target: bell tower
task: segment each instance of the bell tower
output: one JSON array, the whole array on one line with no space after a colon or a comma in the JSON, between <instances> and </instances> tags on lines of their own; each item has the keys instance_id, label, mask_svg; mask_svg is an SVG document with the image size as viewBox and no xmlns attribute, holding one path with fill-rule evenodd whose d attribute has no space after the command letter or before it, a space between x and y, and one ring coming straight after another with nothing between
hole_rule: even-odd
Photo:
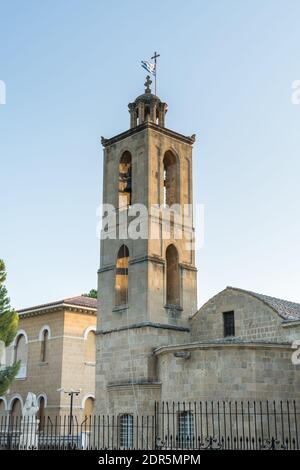
<instances>
[{"instance_id":1,"label":"bell tower","mask_svg":"<svg viewBox=\"0 0 300 470\"><path fill-rule=\"evenodd\" d=\"M101 239L100 268L98 272L98 286L99 298L97 348L97 407L100 412L118 412L120 405L118 393L127 389L128 394L126 408L132 402L133 396L139 407L147 406L149 393L159 400L159 387L155 382L156 373L152 350L160 345L183 341L189 331L187 318L197 310L197 298L192 199L192 148L196 136L185 136L165 127L167 105L151 92L151 79L147 76L145 86L145 92L128 105L130 116L130 129L109 139L101 138L104 149L103 168L103 202L111 209L105 210Z\"/></svg>"}]
</instances>

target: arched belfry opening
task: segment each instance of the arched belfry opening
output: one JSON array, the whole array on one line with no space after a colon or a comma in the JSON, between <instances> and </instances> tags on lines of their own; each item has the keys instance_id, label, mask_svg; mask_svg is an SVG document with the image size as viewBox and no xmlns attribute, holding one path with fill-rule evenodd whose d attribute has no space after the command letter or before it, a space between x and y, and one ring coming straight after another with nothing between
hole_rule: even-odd
<instances>
[{"instance_id":1,"label":"arched belfry opening","mask_svg":"<svg viewBox=\"0 0 300 470\"><path fill-rule=\"evenodd\" d=\"M179 171L177 158L172 151L167 151L164 156L163 162L164 192L164 205L170 206L174 204L180 204L179 197Z\"/></svg>"},{"instance_id":2,"label":"arched belfry opening","mask_svg":"<svg viewBox=\"0 0 300 470\"><path fill-rule=\"evenodd\" d=\"M132 202L132 159L130 151L125 151L122 155L119 164L119 181L118 185L119 199L119 208L120 210L128 208Z\"/></svg>"},{"instance_id":3,"label":"arched belfry opening","mask_svg":"<svg viewBox=\"0 0 300 470\"><path fill-rule=\"evenodd\" d=\"M116 264L115 286L115 290L116 306L127 305L128 303L128 275L129 255L129 251L127 245L122 245L118 252Z\"/></svg>"},{"instance_id":4,"label":"arched belfry opening","mask_svg":"<svg viewBox=\"0 0 300 470\"><path fill-rule=\"evenodd\" d=\"M180 306L180 280L179 263L179 259L178 252L175 246L172 244L167 247L166 253L166 305L173 305Z\"/></svg>"}]
</instances>

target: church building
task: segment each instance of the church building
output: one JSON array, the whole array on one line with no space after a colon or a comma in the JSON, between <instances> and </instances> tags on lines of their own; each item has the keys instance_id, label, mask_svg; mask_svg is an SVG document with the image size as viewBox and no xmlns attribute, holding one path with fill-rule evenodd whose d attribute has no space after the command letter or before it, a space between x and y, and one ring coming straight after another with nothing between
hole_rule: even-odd
<instances>
[{"instance_id":1,"label":"church building","mask_svg":"<svg viewBox=\"0 0 300 470\"><path fill-rule=\"evenodd\" d=\"M80 389L80 394L75 398L73 412L81 421L88 415L117 416L127 433L134 416L154 416L156 403L231 402L300 399L300 355L297 343L300 339L300 304L279 299L234 287L228 287L211 299L197 311L197 270L195 264L195 236L193 222L193 146L196 135L186 136L166 127L167 104L151 92L151 79L147 76L144 93L129 104L130 126L128 130L110 138L103 138L103 225L101 234L100 267L98 273L98 300L80 296L20 310L19 332L7 353L7 364L20 359L21 367L18 376L5 396L0 398L0 414L19 415L28 392L36 393L40 408L39 415L61 416L70 412L70 398L60 390ZM109 207L113 209L111 216L107 218ZM192 422L188 416L184 426Z\"/></svg>"},{"instance_id":2,"label":"church building","mask_svg":"<svg viewBox=\"0 0 300 470\"><path fill-rule=\"evenodd\" d=\"M115 207L116 237L104 226L101 238L101 256L98 287L97 353L96 364L96 412L124 416L153 414L155 402L167 401L186 402L205 400L273 400L300 399L300 365L292 361L292 342L300 338L300 305L237 288L229 287L214 297L197 312L197 271L195 265L193 214L193 187L192 158L195 136L186 136L167 128L165 124L167 105L151 92L151 79L147 77L144 93L129 104L130 128L124 132L110 138L101 138L104 149L103 168L103 202ZM141 216L148 229L148 237L131 237L129 227L133 217L132 208L139 203L148 210ZM164 209L175 204L184 217ZM185 233L185 237L177 237L178 227ZM156 236L152 236L150 227L155 229Z\"/></svg>"}]
</instances>

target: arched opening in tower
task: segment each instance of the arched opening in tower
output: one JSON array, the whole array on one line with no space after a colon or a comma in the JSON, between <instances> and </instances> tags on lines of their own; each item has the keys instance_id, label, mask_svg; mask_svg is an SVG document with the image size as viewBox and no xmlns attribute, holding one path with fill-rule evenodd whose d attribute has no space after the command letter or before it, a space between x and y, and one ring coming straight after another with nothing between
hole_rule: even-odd
<instances>
[{"instance_id":1,"label":"arched opening in tower","mask_svg":"<svg viewBox=\"0 0 300 470\"><path fill-rule=\"evenodd\" d=\"M164 168L164 205L170 206L174 204L179 204L179 186L178 165L176 157L171 151L167 151L164 156L163 162Z\"/></svg>"},{"instance_id":2,"label":"arched opening in tower","mask_svg":"<svg viewBox=\"0 0 300 470\"><path fill-rule=\"evenodd\" d=\"M122 156L120 160L119 167L119 183L118 187L119 195L119 210L123 210L127 208L131 205L132 201L132 160L130 152L125 151Z\"/></svg>"},{"instance_id":3,"label":"arched opening in tower","mask_svg":"<svg viewBox=\"0 0 300 470\"><path fill-rule=\"evenodd\" d=\"M129 255L129 251L127 245L122 245L119 250L118 253L116 265L115 289L116 301L116 306L127 305L128 303L128 275Z\"/></svg>"},{"instance_id":4,"label":"arched opening in tower","mask_svg":"<svg viewBox=\"0 0 300 470\"><path fill-rule=\"evenodd\" d=\"M168 247L166 251L166 301L167 305L173 305L180 306L180 288L179 265L179 261L178 252L175 246L171 244Z\"/></svg>"}]
</instances>

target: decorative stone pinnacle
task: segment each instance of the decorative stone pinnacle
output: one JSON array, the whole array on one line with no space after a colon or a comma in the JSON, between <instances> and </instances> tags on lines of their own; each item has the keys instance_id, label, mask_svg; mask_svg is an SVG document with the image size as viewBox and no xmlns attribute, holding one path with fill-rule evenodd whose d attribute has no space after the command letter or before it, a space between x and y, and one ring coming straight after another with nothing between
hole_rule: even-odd
<instances>
[{"instance_id":1,"label":"decorative stone pinnacle","mask_svg":"<svg viewBox=\"0 0 300 470\"><path fill-rule=\"evenodd\" d=\"M150 87L152 83L152 80L151 80L149 75L146 76L146 81L144 85L145 85L146 89L145 87L145 93L149 94L151 93L151 89Z\"/></svg>"}]
</instances>

